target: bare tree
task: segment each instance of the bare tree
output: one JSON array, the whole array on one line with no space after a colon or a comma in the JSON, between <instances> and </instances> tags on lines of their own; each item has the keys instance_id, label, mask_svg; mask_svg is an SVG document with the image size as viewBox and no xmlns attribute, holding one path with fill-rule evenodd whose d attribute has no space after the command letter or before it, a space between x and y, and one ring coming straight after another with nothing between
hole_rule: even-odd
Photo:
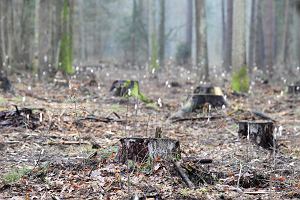
<instances>
[{"instance_id":1,"label":"bare tree","mask_svg":"<svg viewBox=\"0 0 300 200\"><path fill-rule=\"evenodd\" d=\"M265 40L264 39L265 45L265 49L264 47L265 53L265 62L267 71L271 77L273 73L274 48L274 44L275 26L275 17L274 11L273 0L266 0L265 3L266 3L265 8L265 14L263 18L264 20L264 24L263 28Z\"/></svg>"},{"instance_id":2,"label":"bare tree","mask_svg":"<svg viewBox=\"0 0 300 200\"><path fill-rule=\"evenodd\" d=\"M233 19L233 30L232 51L232 63L234 71L235 71L246 65L246 61L245 40L245 1L238 0L234 0Z\"/></svg>"},{"instance_id":3,"label":"bare tree","mask_svg":"<svg viewBox=\"0 0 300 200\"><path fill-rule=\"evenodd\" d=\"M232 64L232 33L233 15L233 0L227 0L227 6L226 4L227 12L226 23L224 35L225 35L224 40L225 44L224 45L224 53L223 64L226 70L229 71ZM224 2L223 0L222 2Z\"/></svg>"},{"instance_id":4,"label":"bare tree","mask_svg":"<svg viewBox=\"0 0 300 200\"><path fill-rule=\"evenodd\" d=\"M208 57L207 47L206 28L206 23L205 4L205 0L195 0L195 19L196 39L196 57L197 65L204 69L204 80L208 81L209 77Z\"/></svg>"},{"instance_id":5,"label":"bare tree","mask_svg":"<svg viewBox=\"0 0 300 200\"><path fill-rule=\"evenodd\" d=\"M186 45L188 49L189 47L189 51L192 52L192 48L193 30L193 1L189 0L187 0L187 7L186 28ZM190 54L188 59L190 60L188 62L190 63L191 61L191 52Z\"/></svg>"},{"instance_id":6,"label":"bare tree","mask_svg":"<svg viewBox=\"0 0 300 200\"><path fill-rule=\"evenodd\" d=\"M249 42L249 51L248 66L251 73L253 66L254 68L255 63L254 62L254 56L255 50L254 52L255 47L255 43L256 23L257 21L255 17L256 15L256 0L253 0L251 3L251 10L250 25Z\"/></svg>"},{"instance_id":7,"label":"bare tree","mask_svg":"<svg viewBox=\"0 0 300 200\"><path fill-rule=\"evenodd\" d=\"M165 0L160 0L160 16L159 33L159 54L160 66L164 66L165 52Z\"/></svg>"}]
</instances>

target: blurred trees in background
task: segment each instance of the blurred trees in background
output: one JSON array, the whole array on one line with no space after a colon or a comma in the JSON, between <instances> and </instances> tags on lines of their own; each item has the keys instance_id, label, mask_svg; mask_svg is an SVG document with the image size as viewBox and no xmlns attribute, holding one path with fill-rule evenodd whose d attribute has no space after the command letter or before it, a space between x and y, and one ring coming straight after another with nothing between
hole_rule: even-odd
<instances>
[{"instance_id":1,"label":"blurred trees in background","mask_svg":"<svg viewBox=\"0 0 300 200\"><path fill-rule=\"evenodd\" d=\"M59 69L67 73L73 73L73 65L99 64L99 62L120 63L129 63L129 65L143 65L147 62L151 68L163 67L167 63L173 63L198 68L201 77L208 80L212 66L220 71L234 71L246 66L251 73L258 68L263 71L264 75L270 77L276 74L286 73L294 74L300 63L300 0L187 0L86 0L1 0L0 5L0 67L8 71L19 69L31 70L41 76L54 72Z\"/></svg>"}]
</instances>

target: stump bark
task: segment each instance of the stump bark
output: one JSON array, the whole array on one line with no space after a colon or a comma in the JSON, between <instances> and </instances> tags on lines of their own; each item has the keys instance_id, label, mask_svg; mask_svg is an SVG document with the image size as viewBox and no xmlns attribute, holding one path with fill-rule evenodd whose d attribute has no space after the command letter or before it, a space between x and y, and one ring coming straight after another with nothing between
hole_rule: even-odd
<instances>
[{"instance_id":1,"label":"stump bark","mask_svg":"<svg viewBox=\"0 0 300 200\"><path fill-rule=\"evenodd\" d=\"M288 94L300 94L300 84L295 84L297 85L292 85L288 86Z\"/></svg>"},{"instance_id":2,"label":"stump bark","mask_svg":"<svg viewBox=\"0 0 300 200\"><path fill-rule=\"evenodd\" d=\"M271 121L249 121L243 120L238 122L239 127L238 134L240 138L247 138L249 134L249 139L254 143L262 147L267 149L271 149L274 145L274 138L273 133L275 126L273 122Z\"/></svg>"},{"instance_id":3,"label":"stump bark","mask_svg":"<svg viewBox=\"0 0 300 200\"><path fill-rule=\"evenodd\" d=\"M144 162L148 159L154 159L177 160L181 158L180 150L180 146L179 141L171 139L159 138L124 138L120 139L120 144L119 150L117 156L118 162L125 163L127 159L133 160L137 162Z\"/></svg>"},{"instance_id":4,"label":"stump bark","mask_svg":"<svg viewBox=\"0 0 300 200\"><path fill-rule=\"evenodd\" d=\"M136 84L139 89L139 82L134 80L115 80L112 84L111 89L110 87L110 92L115 96L123 97L127 95L129 89L133 89Z\"/></svg>"}]
</instances>

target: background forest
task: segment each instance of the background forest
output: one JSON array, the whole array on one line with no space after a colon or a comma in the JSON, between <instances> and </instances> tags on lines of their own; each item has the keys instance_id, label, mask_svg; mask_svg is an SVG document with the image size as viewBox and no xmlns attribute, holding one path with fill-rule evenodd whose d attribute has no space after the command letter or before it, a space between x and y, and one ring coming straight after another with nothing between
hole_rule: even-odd
<instances>
[{"instance_id":1,"label":"background forest","mask_svg":"<svg viewBox=\"0 0 300 200\"><path fill-rule=\"evenodd\" d=\"M300 25L300 0L247 0L243 1L225 0L215 0L211 1L199 0L105 0L13 0L9 1L1 0L0 5L0 30L0 62L4 71L9 71L22 69L31 70L41 75L59 68L70 74L75 70L73 66L96 65L105 63L137 65L142 66L146 65L152 68L163 67L167 63L182 65L199 69L201 78L208 78L210 72L230 72L232 68L247 66L250 72L254 69L260 69L263 77L280 77L284 75L299 74L300 55L300 37L299 33Z\"/></svg>"}]
</instances>

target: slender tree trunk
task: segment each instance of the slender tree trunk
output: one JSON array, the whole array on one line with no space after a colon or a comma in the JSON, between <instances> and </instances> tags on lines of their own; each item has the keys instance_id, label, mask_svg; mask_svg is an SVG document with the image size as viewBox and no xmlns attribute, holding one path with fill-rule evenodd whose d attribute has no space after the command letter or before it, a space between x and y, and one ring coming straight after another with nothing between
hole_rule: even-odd
<instances>
[{"instance_id":1,"label":"slender tree trunk","mask_svg":"<svg viewBox=\"0 0 300 200\"><path fill-rule=\"evenodd\" d=\"M195 27L196 31L196 38L197 42L196 45L196 49L197 65L204 69L204 75L203 77L205 81L208 81L209 77L208 57L207 47L206 30L206 22L205 17L206 19L205 8L205 0L195 0L195 12L196 18L195 23L196 23Z\"/></svg>"},{"instance_id":2,"label":"slender tree trunk","mask_svg":"<svg viewBox=\"0 0 300 200\"><path fill-rule=\"evenodd\" d=\"M132 18L132 23L131 27L132 25L131 36L131 63L134 65L136 61L136 35L137 29L136 31L137 15L137 4L136 0L133 0Z\"/></svg>"},{"instance_id":3,"label":"slender tree trunk","mask_svg":"<svg viewBox=\"0 0 300 200\"><path fill-rule=\"evenodd\" d=\"M281 62L284 66L284 68L287 68L289 63L288 61L289 43L289 31L290 21L291 15L289 11L290 11L290 0L286 0L285 3L284 24L284 30L282 44L282 49L281 58L282 56Z\"/></svg>"},{"instance_id":4,"label":"slender tree trunk","mask_svg":"<svg viewBox=\"0 0 300 200\"><path fill-rule=\"evenodd\" d=\"M250 25L249 42L249 59L248 64L249 70L251 73L254 66L255 66L254 59L255 40L256 26L256 17L255 19L256 13L256 0L252 0L251 5L251 16Z\"/></svg>"},{"instance_id":5,"label":"slender tree trunk","mask_svg":"<svg viewBox=\"0 0 300 200\"><path fill-rule=\"evenodd\" d=\"M34 28L35 26L34 33L34 56L32 64L33 64L33 69L34 73L36 73L38 69L39 65L39 18L40 4L40 0L35 0L35 13Z\"/></svg>"},{"instance_id":6,"label":"slender tree trunk","mask_svg":"<svg viewBox=\"0 0 300 200\"><path fill-rule=\"evenodd\" d=\"M263 1L259 0L255 3L257 3L256 22L257 21L256 31L255 35L256 33L255 39L256 37L255 52L255 56L256 66L257 66L261 69L265 70L264 65L264 56L265 58L264 51L264 38L262 20L262 9L261 11Z\"/></svg>"},{"instance_id":7,"label":"slender tree trunk","mask_svg":"<svg viewBox=\"0 0 300 200\"><path fill-rule=\"evenodd\" d=\"M164 66L165 54L165 0L160 0L160 16L159 33L159 56L160 66L162 67Z\"/></svg>"},{"instance_id":8,"label":"slender tree trunk","mask_svg":"<svg viewBox=\"0 0 300 200\"><path fill-rule=\"evenodd\" d=\"M264 27L265 43L265 47L266 69L270 77L273 73L273 69L274 49L274 38L275 26L273 2L275 0L266 0L265 11L264 19L265 19Z\"/></svg>"},{"instance_id":9,"label":"slender tree trunk","mask_svg":"<svg viewBox=\"0 0 300 200\"><path fill-rule=\"evenodd\" d=\"M227 72L229 72L232 65L232 40L233 16L233 0L227 0L227 14L226 23L225 40L225 46L224 65ZM221 0L223 1L225 0Z\"/></svg>"},{"instance_id":10,"label":"slender tree trunk","mask_svg":"<svg viewBox=\"0 0 300 200\"><path fill-rule=\"evenodd\" d=\"M190 54L188 59L188 63L191 64L192 41L193 37L193 1L191 0L187 0L187 6L188 4L187 11L187 15L186 20L187 18L186 25L186 46L189 48Z\"/></svg>"},{"instance_id":11,"label":"slender tree trunk","mask_svg":"<svg viewBox=\"0 0 300 200\"><path fill-rule=\"evenodd\" d=\"M234 0L233 19L233 26L232 55L232 63L234 71L238 70L242 67L246 65L245 36L245 1L238 0Z\"/></svg>"}]
</instances>

